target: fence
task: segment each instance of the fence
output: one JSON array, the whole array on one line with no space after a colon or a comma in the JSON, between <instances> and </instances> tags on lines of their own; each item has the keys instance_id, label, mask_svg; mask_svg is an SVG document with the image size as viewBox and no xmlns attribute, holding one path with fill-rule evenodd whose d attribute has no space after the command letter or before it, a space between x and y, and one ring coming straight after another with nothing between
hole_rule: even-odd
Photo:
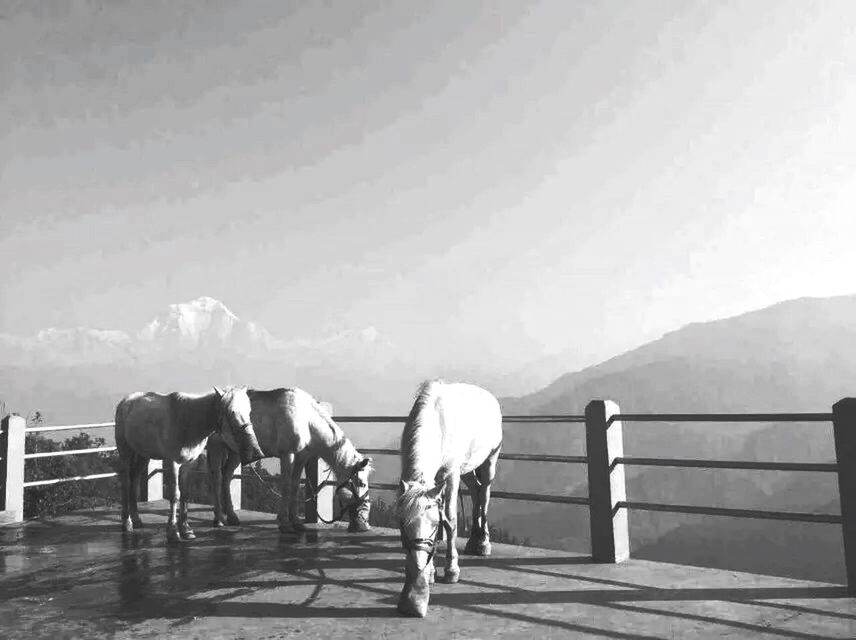
<instances>
[{"instance_id":1,"label":"fence","mask_svg":"<svg viewBox=\"0 0 856 640\"><path fill-rule=\"evenodd\" d=\"M589 506L592 556L596 562L618 563L630 556L628 510L639 510L836 524L842 525L848 594L856 595L856 398L846 398L835 404L831 413L683 414L621 414L616 403L597 399L589 403L583 415L504 416L505 423L581 423L585 425L586 456L578 456L502 453L501 459L588 465L589 496L566 496L494 491L493 498ZM624 470L627 465L714 469L735 469L824 472L837 473L842 514L821 514L627 501ZM623 423L647 422L769 422L832 423L836 463L793 463L692 459L646 458L623 455ZM24 464L27 459L57 455L73 455L115 450L115 447L28 454L24 450L25 433L113 426L109 423L26 428L24 420L16 415L3 419L0 437L0 481L4 482L0 496L0 522L22 521L23 517L23 493L26 486L111 477L114 473L30 482L24 482ZM330 519L333 509L333 482L321 483L327 485L318 493L317 510L307 509L306 521L317 522L319 516ZM152 461L143 497L150 500L162 499L162 481L157 477L160 461ZM398 416L340 416L335 419L341 423L403 423L406 418ZM322 460L306 471L316 484L328 475ZM232 493L235 506L240 507L240 474L233 478ZM377 455L399 455L394 449L361 449L365 453ZM373 488L396 491L396 485L374 483Z\"/></svg>"}]
</instances>

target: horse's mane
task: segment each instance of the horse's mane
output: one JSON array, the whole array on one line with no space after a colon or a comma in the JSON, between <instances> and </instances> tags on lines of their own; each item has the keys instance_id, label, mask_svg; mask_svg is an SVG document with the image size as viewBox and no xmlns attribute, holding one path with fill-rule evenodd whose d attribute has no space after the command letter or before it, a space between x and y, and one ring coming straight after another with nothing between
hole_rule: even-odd
<instances>
[{"instance_id":1,"label":"horse's mane","mask_svg":"<svg viewBox=\"0 0 856 640\"><path fill-rule=\"evenodd\" d=\"M407 488L396 500L396 510L405 523L418 515L421 510L420 500L439 478L426 478L416 470L420 448L420 441L425 431L426 422L431 416L432 403L436 403L438 389L444 382L441 378L424 381L417 390L413 406L404 427L401 442L402 470L402 480L409 481ZM446 476L442 468L438 470L437 476Z\"/></svg>"},{"instance_id":2,"label":"horse's mane","mask_svg":"<svg viewBox=\"0 0 856 640\"><path fill-rule=\"evenodd\" d=\"M414 519L419 516L422 510L421 500L430 487L420 482L409 485L405 491L397 498L395 505L396 511L403 525L407 524Z\"/></svg>"},{"instance_id":3,"label":"horse's mane","mask_svg":"<svg viewBox=\"0 0 856 640\"><path fill-rule=\"evenodd\" d=\"M433 379L423 382L417 390L414 402L402 433L401 444L402 467L403 471L402 480L414 480L418 478L408 477L413 473L417 460L417 456L420 449L419 444L421 438L426 417L430 416L429 408L431 403L436 401L436 395L437 387L443 384L443 379Z\"/></svg>"},{"instance_id":4,"label":"horse's mane","mask_svg":"<svg viewBox=\"0 0 856 640\"><path fill-rule=\"evenodd\" d=\"M316 400L311 395L307 394L311 401L312 406L319 418L329 427L333 434L333 444L331 448L331 458L330 462L334 472L338 477L342 477L350 472L356 464L362 461L364 457L356 448L351 441L325 408ZM369 471L373 470L369 466Z\"/></svg>"}]
</instances>

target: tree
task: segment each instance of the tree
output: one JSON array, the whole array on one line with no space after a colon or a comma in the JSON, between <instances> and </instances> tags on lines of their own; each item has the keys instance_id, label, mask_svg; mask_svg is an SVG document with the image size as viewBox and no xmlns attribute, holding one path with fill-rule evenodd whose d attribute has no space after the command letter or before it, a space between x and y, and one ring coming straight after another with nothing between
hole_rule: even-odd
<instances>
[{"instance_id":1,"label":"tree","mask_svg":"<svg viewBox=\"0 0 856 640\"><path fill-rule=\"evenodd\" d=\"M24 488L24 516L28 518L55 515L79 509L114 504L118 495L115 477L100 479L66 482ZM112 472L116 470L117 457L114 452L93 453L29 459L25 467L25 482L65 478ZM77 450L105 447L104 438L94 438L83 431L59 443L36 433L27 433L25 441L26 452L33 453ZM28 417L28 426L36 426L43 422L43 416L38 410Z\"/></svg>"}]
</instances>

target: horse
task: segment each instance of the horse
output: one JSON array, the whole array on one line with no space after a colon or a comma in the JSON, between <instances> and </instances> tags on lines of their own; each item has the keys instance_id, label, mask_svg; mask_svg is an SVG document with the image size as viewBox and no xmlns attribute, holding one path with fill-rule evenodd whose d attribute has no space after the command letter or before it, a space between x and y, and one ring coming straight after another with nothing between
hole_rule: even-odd
<instances>
[{"instance_id":1,"label":"horse","mask_svg":"<svg viewBox=\"0 0 856 640\"><path fill-rule=\"evenodd\" d=\"M308 461L318 456L326 462L337 479L338 489L351 494L349 531L367 531L370 506L368 479L371 470L371 459L362 455L328 413L310 394L300 388L281 388L272 390L248 390L252 418L263 457L279 457L281 465L281 499L277 520L280 533L303 532L305 527L298 517L297 500L301 473ZM227 449L219 439L213 438L208 443L207 459L211 478L214 513L213 526L240 525L240 520L234 511L229 486L232 476L240 461L237 455Z\"/></svg>"},{"instance_id":2,"label":"horse","mask_svg":"<svg viewBox=\"0 0 856 640\"><path fill-rule=\"evenodd\" d=\"M465 554L486 556L491 553L487 516L491 486L502 444L502 418L498 400L487 391L471 384L429 380L421 385L403 430L401 441L401 477L396 509L399 518L401 541L406 554L405 583L398 601L398 610L407 615L423 617L427 614L430 584L435 580L433 558L436 544L441 540L444 528L447 541L444 582L457 583L460 573L456 546L457 526L457 499L462 479L473 497L472 530L464 550Z\"/></svg>"},{"instance_id":3,"label":"horse","mask_svg":"<svg viewBox=\"0 0 856 640\"><path fill-rule=\"evenodd\" d=\"M138 512L137 499L139 482L148 465L148 459L162 459L164 478L170 504L167 527L167 541L172 542L194 539L195 535L187 522L187 494L186 473L180 477L181 466L196 459L205 448L209 437L217 432L227 446L248 463L262 458L250 416L250 402L245 387L224 390L214 387L213 391L203 395L176 392L168 394L139 392L126 395L117 405L115 415L115 439L119 457L119 471L122 505L122 529L127 533L144 526Z\"/></svg>"}]
</instances>

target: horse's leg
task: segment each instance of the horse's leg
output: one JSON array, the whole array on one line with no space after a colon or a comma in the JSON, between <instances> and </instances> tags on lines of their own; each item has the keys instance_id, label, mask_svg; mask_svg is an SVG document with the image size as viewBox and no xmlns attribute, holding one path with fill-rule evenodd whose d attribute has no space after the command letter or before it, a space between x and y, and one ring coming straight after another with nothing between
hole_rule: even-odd
<instances>
[{"instance_id":1,"label":"horse's leg","mask_svg":"<svg viewBox=\"0 0 856 640\"><path fill-rule=\"evenodd\" d=\"M487 516L490 499L490 488L496 474L496 467L500 451L498 447L477 470L477 475L481 485L479 494L481 529L480 541L474 552L478 555L486 556L491 554L491 546L489 532L489 525Z\"/></svg>"},{"instance_id":2,"label":"horse's leg","mask_svg":"<svg viewBox=\"0 0 856 640\"><path fill-rule=\"evenodd\" d=\"M122 524L122 530L126 532L133 532L134 526L130 514L130 492L132 491L131 482L133 452L129 455L120 454L119 467L120 488L122 508L121 518Z\"/></svg>"},{"instance_id":3,"label":"horse's leg","mask_svg":"<svg viewBox=\"0 0 856 640\"><path fill-rule=\"evenodd\" d=\"M179 534L178 525L178 502L180 498L180 490L178 478L180 468L179 464L170 460L164 459L163 464L164 484L167 491L167 496L170 501L167 528L167 542L180 542L181 538Z\"/></svg>"},{"instance_id":4,"label":"horse's leg","mask_svg":"<svg viewBox=\"0 0 856 640\"><path fill-rule=\"evenodd\" d=\"M188 523L188 513L189 483L190 465L182 465L179 469L179 508L178 527L180 537L185 540L195 539L195 535Z\"/></svg>"},{"instance_id":5,"label":"horse's leg","mask_svg":"<svg viewBox=\"0 0 856 640\"><path fill-rule=\"evenodd\" d=\"M470 532L464 551L464 554L475 555L478 544L478 540L481 534L482 523L480 518L481 514L480 503L480 493L481 485L474 471L462 476L462 479L467 486L470 494L472 505L472 518Z\"/></svg>"},{"instance_id":6,"label":"horse's leg","mask_svg":"<svg viewBox=\"0 0 856 640\"><path fill-rule=\"evenodd\" d=\"M148 459L138 455L134 455L131 470L129 497L130 515L134 528L142 528L143 524L138 511L138 501L140 489L140 485L143 475L147 472L148 464Z\"/></svg>"},{"instance_id":7,"label":"horse's leg","mask_svg":"<svg viewBox=\"0 0 856 640\"><path fill-rule=\"evenodd\" d=\"M297 488L292 482L293 473L295 466L295 455L291 453L280 455L281 468L280 472L281 492L280 504L277 518L279 530L283 533L290 533L294 531L299 531L306 527L299 523L299 527L293 525L293 521L291 517L291 505L293 500L296 504Z\"/></svg>"},{"instance_id":8,"label":"horse's leg","mask_svg":"<svg viewBox=\"0 0 856 640\"><path fill-rule=\"evenodd\" d=\"M301 474L306 466L307 458L305 455L295 455L292 460L290 483L290 494L288 494L288 511L289 521L294 530L299 532L307 529L299 516L298 501L300 481Z\"/></svg>"},{"instance_id":9,"label":"horse's leg","mask_svg":"<svg viewBox=\"0 0 856 640\"><path fill-rule=\"evenodd\" d=\"M223 492L223 483L224 447L217 446L209 439L206 455L206 460L209 472L209 477L211 488L211 493L213 516L212 526L216 528L224 526L224 521L222 503L224 497Z\"/></svg>"},{"instance_id":10,"label":"horse's leg","mask_svg":"<svg viewBox=\"0 0 856 640\"><path fill-rule=\"evenodd\" d=\"M236 470L240 468L240 455L227 449L227 456L222 467L222 476L221 493L223 497L226 520L226 524L233 526L240 526L240 520L235 512L231 492L231 487L232 477Z\"/></svg>"},{"instance_id":11,"label":"horse's leg","mask_svg":"<svg viewBox=\"0 0 856 640\"><path fill-rule=\"evenodd\" d=\"M460 572L458 561L458 553L456 545L458 523L457 504L457 499L460 483L460 477L456 474L452 474L447 481L444 498L444 513L448 526L446 530L446 556L444 576L443 581L447 583L458 583Z\"/></svg>"}]
</instances>

